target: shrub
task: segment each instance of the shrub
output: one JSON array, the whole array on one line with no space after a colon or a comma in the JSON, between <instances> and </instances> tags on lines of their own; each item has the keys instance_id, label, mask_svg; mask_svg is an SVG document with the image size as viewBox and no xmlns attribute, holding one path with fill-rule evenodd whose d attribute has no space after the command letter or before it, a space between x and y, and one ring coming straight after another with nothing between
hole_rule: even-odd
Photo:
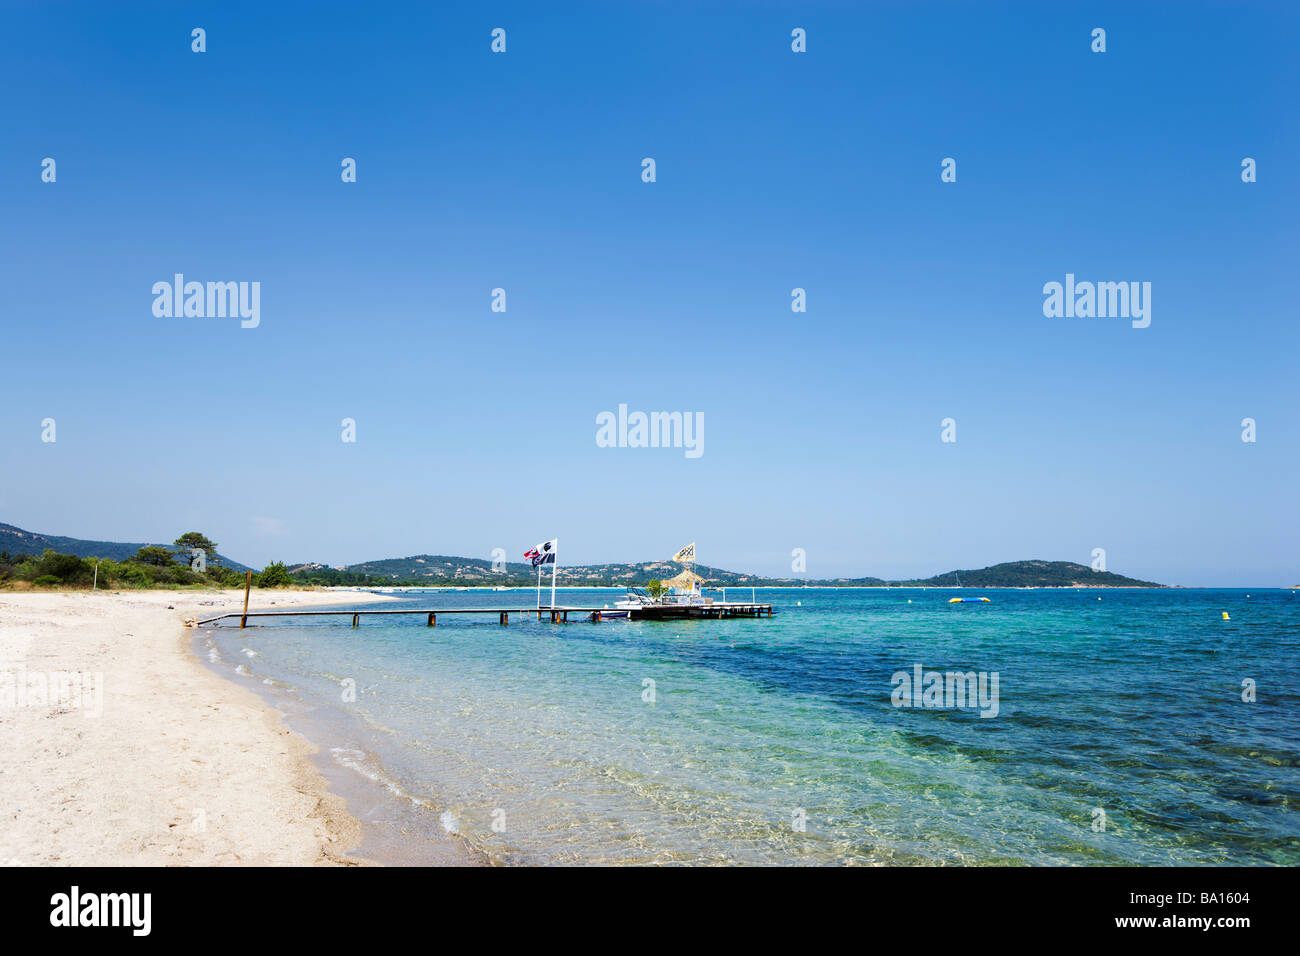
<instances>
[{"instance_id":1,"label":"shrub","mask_svg":"<svg viewBox=\"0 0 1300 956\"><path fill-rule=\"evenodd\" d=\"M47 550L36 564L35 570L37 578L55 578L61 581L74 581L81 577L86 572L86 563L74 554L60 554L55 551Z\"/></svg>"},{"instance_id":2,"label":"shrub","mask_svg":"<svg viewBox=\"0 0 1300 956\"><path fill-rule=\"evenodd\" d=\"M274 588L290 586L293 582L284 564L280 562L271 562L256 578L256 585L261 588Z\"/></svg>"},{"instance_id":3,"label":"shrub","mask_svg":"<svg viewBox=\"0 0 1300 956\"><path fill-rule=\"evenodd\" d=\"M204 582L205 577L186 567L177 567L168 571L175 583L182 584L192 584Z\"/></svg>"},{"instance_id":4,"label":"shrub","mask_svg":"<svg viewBox=\"0 0 1300 956\"><path fill-rule=\"evenodd\" d=\"M214 566L210 565L207 571L207 577L210 582L226 588L242 587L246 581L244 573L222 566Z\"/></svg>"},{"instance_id":5,"label":"shrub","mask_svg":"<svg viewBox=\"0 0 1300 956\"><path fill-rule=\"evenodd\" d=\"M53 577L63 583L89 582L94 565L72 554L60 554L47 549L35 566L34 571L37 577Z\"/></svg>"},{"instance_id":6,"label":"shrub","mask_svg":"<svg viewBox=\"0 0 1300 956\"><path fill-rule=\"evenodd\" d=\"M46 574L36 578L32 583L37 586L59 586L62 582L59 578L53 575Z\"/></svg>"},{"instance_id":7,"label":"shrub","mask_svg":"<svg viewBox=\"0 0 1300 956\"><path fill-rule=\"evenodd\" d=\"M152 579L146 567L136 564L124 563L117 566L117 579L127 585L137 587L147 587L152 583Z\"/></svg>"}]
</instances>

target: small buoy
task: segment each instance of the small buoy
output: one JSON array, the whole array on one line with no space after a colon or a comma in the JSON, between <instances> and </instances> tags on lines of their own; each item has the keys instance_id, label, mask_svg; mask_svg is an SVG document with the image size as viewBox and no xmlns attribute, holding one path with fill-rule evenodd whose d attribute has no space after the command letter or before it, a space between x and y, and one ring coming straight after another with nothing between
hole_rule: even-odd
<instances>
[{"instance_id":1,"label":"small buoy","mask_svg":"<svg viewBox=\"0 0 1300 956\"><path fill-rule=\"evenodd\" d=\"M798 601L797 604L797 606L801 606L801 601Z\"/></svg>"},{"instance_id":2,"label":"small buoy","mask_svg":"<svg viewBox=\"0 0 1300 956\"><path fill-rule=\"evenodd\" d=\"M910 598L907 603L912 603L912 601Z\"/></svg>"},{"instance_id":3,"label":"small buoy","mask_svg":"<svg viewBox=\"0 0 1300 956\"><path fill-rule=\"evenodd\" d=\"M1222 613L1222 619L1225 620L1230 620L1229 613L1225 611L1220 613Z\"/></svg>"}]
</instances>

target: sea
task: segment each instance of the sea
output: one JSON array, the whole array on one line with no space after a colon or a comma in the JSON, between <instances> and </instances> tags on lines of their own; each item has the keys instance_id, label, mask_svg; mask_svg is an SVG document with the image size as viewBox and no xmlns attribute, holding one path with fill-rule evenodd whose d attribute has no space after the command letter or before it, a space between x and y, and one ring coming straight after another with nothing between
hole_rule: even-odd
<instances>
[{"instance_id":1,"label":"sea","mask_svg":"<svg viewBox=\"0 0 1300 956\"><path fill-rule=\"evenodd\" d=\"M391 863L446 862L449 843L468 859L491 864L716 865L1300 865L1300 594L1290 589L968 589L757 589L754 599L774 605L772 618L549 623L514 612L504 628L496 615L442 615L431 628L422 614L323 618L263 618L256 627L214 626L198 629L195 649L211 666L259 691L319 748L318 762L365 829L359 856ZM364 609L535 608L533 589L408 593ZM558 604L602 608L620 599L617 590L560 589ZM727 589L729 600L750 600L750 591Z\"/></svg>"}]
</instances>

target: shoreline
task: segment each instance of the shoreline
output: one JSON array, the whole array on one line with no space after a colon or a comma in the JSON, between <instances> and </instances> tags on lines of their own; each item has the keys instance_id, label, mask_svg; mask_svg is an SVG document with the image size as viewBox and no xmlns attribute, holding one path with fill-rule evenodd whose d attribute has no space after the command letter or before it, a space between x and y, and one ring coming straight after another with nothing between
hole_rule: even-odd
<instances>
[{"instance_id":1,"label":"shoreline","mask_svg":"<svg viewBox=\"0 0 1300 956\"><path fill-rule=\"evenodd\" d=\"M310 746L305 759L318 789L342 801L350 820L358 825L353 838L344 849L346 865L409 866L472 866L491 865L486 854L458 836L433 825L439 810L423 797L407 792L392 778L350 715L301 693L299 689L257 672L255 652L247 661L233 652L227 640L224 654L216 639L219 633L231 639L242 632L235 626L196 628L189 645L195 661L222 680L251 691L280 722ZM353 603L331 600L328 605Z\"/></svg>"},{"instance_id":2,"label":"shoreline","mask_svg":"<svg viewBox=\"0 0 1300 956\"><path fill-rule=\"evenodd\" d=\"M373 865L373 861L349 854L364 842L363 826L315 760L322 752L261 697L203 664L194 649L194 631L182 623L218 609L242 607L243 590L127 590L119 591L0 591L0 732L10 744L0 765L0 865ZM287 589L255 592L249 608L308 607L342 603L338 591ZM384 601L384 595L349 594L348 604Z\"/></svg>"},{"instance_id":3,"label":"shoreline","mask_svg":"<svg viewBox=\"0 0 1300 956\"><path fill-rule=\"evenodd\" d=\"M707 585L703 591L746 590L800 591L805 590L851 591L860 590L883 591L909 590L1011 590L1086 591L1251 590L1298 590L1300 585L1287 586L1271 585L1249 586L1123 585L775 585ZM414 592L459 593L472 592L513 591L533 592L533 586L508 586L501 588L482 585L450 587L443 585L352 585L348 586L331 586L330 590L339 593L351 593L388 594ZM557 585L556 590L625 591L633 585Z\"/></svg>"}]
</instances>

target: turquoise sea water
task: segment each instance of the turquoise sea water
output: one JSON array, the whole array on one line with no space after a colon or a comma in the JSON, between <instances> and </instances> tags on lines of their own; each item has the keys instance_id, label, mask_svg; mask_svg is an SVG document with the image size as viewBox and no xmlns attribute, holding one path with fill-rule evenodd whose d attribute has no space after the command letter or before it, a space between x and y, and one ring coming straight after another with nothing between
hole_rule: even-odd
<instances>
[{"instance_id":1,"label":"turquoise sea water","mask_svg":"<svg viewBox=\"0 0 1300 956\"><path fill-rule=\"evenodd\" d=\"M407 802L400 840L453 830L493 861L519 863L1027 864L1298 864L1300 849L1300 594L1287 590L982 591L969 589L762 590L757 595L780 610L774 619L552 625L514 618L503 629L493 617L445 616L429 629L421 617L364 618L361 628L271 618L272 627L203 629L198 640L219 668L235 668L317 716L318 743L343 772ZM923 670L998 673L998 715L984 718L973 708L895 707L893 674ZM527 607L533 591L416 594L401 600L412 607ZM612 605L617 591L561 591L560 604ZM957 595L992 597L991 604L947 604ZM1255 701L1242 701L1245 680L1255 681ZM343 700L348 680L355 681L356 701Z\"/></svg>"}]
</instances>

